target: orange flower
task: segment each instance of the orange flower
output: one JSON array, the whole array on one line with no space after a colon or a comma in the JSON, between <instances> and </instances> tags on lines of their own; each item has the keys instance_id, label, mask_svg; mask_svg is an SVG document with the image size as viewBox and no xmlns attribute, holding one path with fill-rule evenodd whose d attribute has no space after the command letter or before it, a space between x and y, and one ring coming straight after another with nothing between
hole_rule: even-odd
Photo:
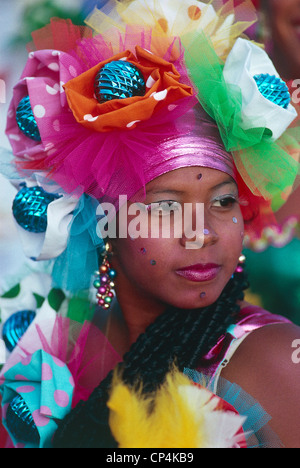
<instances>
[{"instance_id":1,"label":"orange flower","mask_svg":"<svg viewBox=\"0 0 300 468\"><path fill-rule=\"evenodd\" d=\"M193 96L193 89L189 86L180 82L180 74L172 64L138 46L136 46L136 56L128 50L100 63L77 77L71 80L64 85L69 105L77 121L85 127L98 132L106 132L115 129L134 129L138 122L150 119L153 114L164 107L172 105L181 98ZM138 67L143 74L146 86L146 92L144 96L137 96L121 99L115 99L102 103L98 102L94 94L94 84L97 73L107 63L121 59L131 63Z\"/></svg>"}]
</instances>

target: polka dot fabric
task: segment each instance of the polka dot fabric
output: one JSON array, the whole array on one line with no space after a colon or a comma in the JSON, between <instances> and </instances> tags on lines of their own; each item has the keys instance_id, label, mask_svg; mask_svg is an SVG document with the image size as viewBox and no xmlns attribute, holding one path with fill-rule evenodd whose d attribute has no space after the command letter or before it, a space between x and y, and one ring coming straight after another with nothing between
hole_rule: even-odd
<instances>
[{"instance_id":1,"label":"polka dot fabric","mask_svg":"<svg viewBox=\"0 0 300 468\"><path fill-rule=\"evenodd\" d=\"M97 64L89 70L70 81L64 86L70 107L77 121L82 125L97 132L106 132L118 129L135 128L137 123L149 120L154 114L177 101L193 97L193 89L180 81L180 74L172 63L164 60L137 45L135 54L129 51L125 51ZM97 74L101 68L112 62L122 61L135 66L139 69L146 81L144 95L136 95L122 99L114 99L101 103L95 100L94 84ZM116 82L120 78L115 75Z\"/></svg>"},{"instance_id":2,"label":"polka dot fabric","mask_svg":"<svg viewBox=\"0 0 300 468\"><path fill-rule=\"evenodd\" d=\"M57 427L56 421L64 418L71 408L74 385L73 378L66 364L42 350L38 350L32 355L25 358L7 371L4 375L5 381L1 389L3 397L2 402L3 423L9 433L5 418L7 407L14 397L18 394L24 399L32 415L40 436L39 448L50 448L53 435ZM25 444L17 440L10 434L15 447L37 448L34 444L28 443Z\"/></svg>"},{"instance_id":3,"label":"polka dot fabric","mask_svg":"<svg viewBox=\"0 0 300 468\"><path fill-rule=\"evenodd\" d=\"M15 156L19 159L23 160L40 159L44 151L49 155L53 150L53 146L46 142L50 132L60 132L59 124L55 116L59 115L63 108L67 108L66 97L63 88L64 83L73 78L77 66L72 63L72 58L66 53L54 50L43 50L29 53L27 62L21 77L19 81L14 88L12 101L8 113L7 125L6 132L12 146ZM29 95L32 111L38 126L42 141L39 143L30 139L21 132L16 123L16 109L21 99L27 95ZM61 65L62 60L68 61L68 65Z\"/></svg>"},{"instance_id":4,"label":"polka dot fabric","mask_svg":"<svg viewBox=\"0 0 300 468\"><path fill-rule=\"evenodd\" d=\"M51 174L51 178L66 192L79 196L86 193L98 198L107 192L116 165L121 164L123 174L126 165L131 175L135 166L141 166L145 151L140 149L140 145L149 147L145 134L149 133L149 141L153 141L153 127L159 128L159 136L163 137L176 132L174 121L197 103L183 59L183 50L179 40L174 41L166 40L158 45L163 49L162 57L157 55L158 65L153 66L154 48L158 46L149 33L142 31L137 35L127 30L116 49L100 35L90 39L86 38L78 43L75 49L67 52L49 49L30 51L26 65L19 81L14 89L12 101L9 108L6 132L11 144L17 168L22 177L30 178L33 173ZM113 101L115 106L124 108L111 110L112 102L100 104L94 96L94 76L100 64L110 60L117 55L124 58L124 54L136 54L139 46L139 56L143 55L145 79L151 86L145 96ZM16 122L16 110L20 101L24 96L29 96L32 111L39 130L41 141L37 142L23 134ZM144 178L141 172L137 177L133 190L134 193L143 186ZM72 89L73 84L80 83L85 91L88 87L88 100L81 89ZM124 154L120 162L118 145L122 139ZM102 106L101 113L97 112L98 106ZM116 134L116 127L123 131ZM59 23L57 26L58 30L64 25ZM89 73L94 74L89 81ZM140 150L133 152L132 147ZM115 114L121 118L117 121Z\"/></svg>"}]
</instances>

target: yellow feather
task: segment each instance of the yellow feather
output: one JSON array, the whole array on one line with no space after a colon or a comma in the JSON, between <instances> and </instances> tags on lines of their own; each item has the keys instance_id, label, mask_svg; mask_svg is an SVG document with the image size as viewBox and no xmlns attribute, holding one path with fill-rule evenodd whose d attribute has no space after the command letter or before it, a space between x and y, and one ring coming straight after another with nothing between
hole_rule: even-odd
<instances>
[{"instance_id":1,"label":"yellow feather","mask_svg":"<svg viewBox=\"0 0 300 468\"><path fill-rule=\"evenodd\" d=\"M191 388L191 382L183 375L178 372L176 373L170 373L167 377L166 382L158 392L156 399L156 405L153 417L154 427L160 427L159 439L157 442L157 448L194 448L202 445L204 438L204 434L202 430L201 417L197 420L194 412L184 394L181 390L185 387Z\"/></svg>"},{"instance_id":2,"label":"yellow feather","mask_svg":"<svg viewBox=\"0 0 300 468\"><path fill-rule=\"evenodd\" d=\"M118 441L120 448L142 448L146 446L147 434L150 428L150 422L148 418L148 405L147 400L143 398L141 391L135 389L135 391L130 391L128 387L117 376L113 383L113 389L108 404L110 411L109 424L115 439Z\"/></svg>"},{"instance_id":3,"label":"yellow feather","mask_svg":"<svg viewBox=\"0 0 300 468\"><path fill-rule=\"evenodd\" d=\"M129 390L127 386L122 382L119 376L114 378L112 392L108 404L110 411L109 423L113 434L118 443L120 448L190 448L203 446L205 439L205 435L203 431L203 418L200 411L195 414L194 405L190 402L184 389L193 388L197 391L197 387L191 386L189 379L179 372L172 372L167 377L165 383L154 396L142 396L142 389Z\"/></svg>"}]
</instances>

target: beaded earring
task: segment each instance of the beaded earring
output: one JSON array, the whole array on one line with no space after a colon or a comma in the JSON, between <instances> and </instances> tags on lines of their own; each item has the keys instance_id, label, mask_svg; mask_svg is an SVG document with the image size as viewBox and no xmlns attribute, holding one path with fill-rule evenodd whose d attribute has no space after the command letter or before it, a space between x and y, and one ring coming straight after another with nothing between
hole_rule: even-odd
<instances>
[{"instance_id":1,"label":"beaded earring","mask_svg":"<svg viewBox=\"0 0 300 468\"><path fill-rule=\"evenodd\" d=\"M244 270L244 266L246 259L246 258L242 253L239 258L239 261L235 271L237 273L242 273Z\"/></svg>"},{"instance_id":2,"label":"beaded earring","mask_svg":"<svg viewBox=\"0 0 300 468\"><path fill-rule=\"evenodd\" d=\"M109 248L110 248L109 244L106 244L102 263L99 269L96 273L96 277L94 281L94 286L97 290L96 296L98 301L98 305L106 309L110 308L112 300L115 295L115 291L114 290L115 284L114 280L117 274L115 270L111 266L108 259L109 253L110 255Z\"/></svg>"}]
</instances>

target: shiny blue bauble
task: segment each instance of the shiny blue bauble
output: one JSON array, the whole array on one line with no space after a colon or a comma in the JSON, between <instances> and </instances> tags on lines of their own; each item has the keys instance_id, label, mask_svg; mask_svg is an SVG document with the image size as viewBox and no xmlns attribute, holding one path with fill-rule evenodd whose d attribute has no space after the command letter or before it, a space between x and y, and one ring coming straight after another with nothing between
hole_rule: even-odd
<instances>
[{"instance_id":1,"label":"shiny blue bauble","mask_svg":"<svg viewBox=\"0 0 300 468\"><path fill-rule=\"evenodd\" d=\"M60 196L46 192L41 187L35 186L33 187L23 187L17 194L13 202L12 210L15 219L20 226L29 232L42 233L46 231L47 227L47 208L50 203Z\"/></svg>"},{"instance_id":2,"label":"shiny blue bauble","mask_svg":"<svg viewBox=\"0 0 300 468\"><path fill-rule=\"evenodd\" d=\"M21 100L16 110L16 120L19 127L23 134L28 137L35 141L40 142L41 139L37 123L33 114L30 102L29 96L27 95Z\"/></svg>"},{"instance_id":3,"label":"shiny blue bauble","mask_svg":"<svg viewBox=\"0 0 300 468\"><path fill-rule=\"evenodd\" d=\"M285 82L279 78L273 75L267 74L261 74L253 76L255 80L259 90L262 95L267 99L277 105L283 108L287 108L291 100L289 91L287 86Z\"/></svg>"},{"instance_id":4,"label":"shiny blue bauble","mask_svg":"<svg viewBox=\"0 0 300 468\"><path fill-rule=\"evenodd\" d=\"M38 444L40 437L35 423L34 422L32 415L24 399L18 393L12 400L9 405L7 409L6 416L6 425L10 433L14 438L20 442Z\"/></svg>"},{"instance_id":5,"label":"shiny blue bauble","mask_svg":"<svg viewBox=\"0 0 300 468\"><path fill-rule=\"evenodd\" d=\"M101 68L96 76L94 85L95 95L98 101L101 103L115 99L123 99L135 96L144 96L146 91L145 80L140 70L133 64L129 62L119 60L108 63Z\"/></svg>"},{"instance_id":6,"label":"shiny blue bauble","mask_svg":"<svg viewBox=\"0 0 300 468\"><path fill-rule=\"evenodd\" d=\"M116 278L117 274L116 270L112 269L109 269L108 274L109 278L113 280L114 279Z\"/></svg>"},{"instance_id":7,"label":"shiny blue bauble","mask_svg":"<svg viewBox=\"0 0 300 468\"><path fill-rule=\"evenodd\" d=\"M29 310L23 310L15 313L10 316L5 322L3 326L2 332L2 336L6 346L9 352L12 352L15 347L20 339L26 331L31 323L34 319L36 315L35 311Z\"/></svg>"}]
</instances>

